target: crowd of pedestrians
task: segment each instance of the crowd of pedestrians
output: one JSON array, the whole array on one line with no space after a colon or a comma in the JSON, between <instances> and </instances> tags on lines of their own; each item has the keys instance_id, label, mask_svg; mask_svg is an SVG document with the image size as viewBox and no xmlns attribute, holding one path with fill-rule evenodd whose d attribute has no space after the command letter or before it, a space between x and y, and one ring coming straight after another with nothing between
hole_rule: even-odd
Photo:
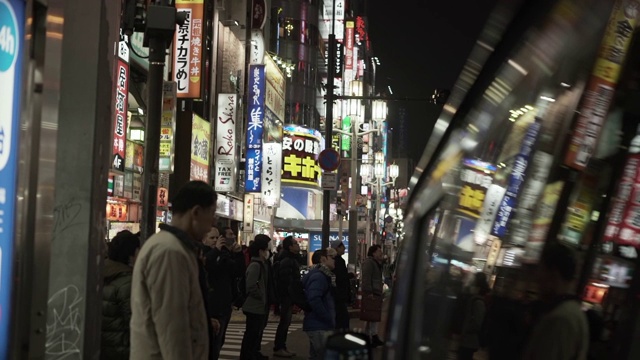
<instances>
[{"instance_id":1,"label":"crowd of pedestrians","mask_svg":"<svg viewBox=\"0 0 640 360\"><path fill-rule=\"evenodd\" d=\"M288 359L297 355L286 346L293 314L296 308L304 311L303 330L309 338L309 359L323 359L327 339L332 333L350 330L348 305L353 301L349 273L343 257L345 246L341 241L332 241L329 248L315 251L309 271L301 276L305 261L301 260L299 243L291 236L284 238L278 253L271 253L272 244L269 235L257 234L247 247L239 245L234 230L226 226L220 230L214 226L217 195L210 185L199 181L191 181L181 188L172 199L172 219L170 224L161 224L157 232L141 245L140 235L125 231L118 233L109 243L104 269L102 340L101 359L218 359L225 342L227 329L235 307L241 308L246 320L239 359L269 359L260 351L263 335L271 310L280 316L272 356ZM382 296L382 255L379 247L373 246L363 270L364 289L373 296ZM374 346L381 344L374 322L368 325Z\"/></svg>"},{"instance_id":2,"label":"crowd of pedestrians","mask_svg":"<svg viewBox=\"0 0 640 360\"><path fill-rule=\"evenodd\" d=\"M331 242L329 248L314 251L310 269L303 277L299 243L292 237L286 237L278 254L271 252L272 245L270 236L258 233L247 247L240 245L232 228L225 227L220 231L214 226L217 196L212 187L204 182L192 181L180 189L172 200L172 224L161 224L158 231L141 246L140 235L121 230L109 243L104 265L101 346L101 359L219 359L234 307L241 308L246 320L240 355L242 360L269 359L261 352L263 335L272 308L279 316L273 351L274 357L289 358L297 356L287 345L289 329L296 307L304 312L303 329L309 340L309 359L323 359L327 340L331 334L350 330L348 305L353 301L348 269L344 260L345 247L341 240ZM530 304L527 321L511 327L517 316L503 316L509 309L501 298L492 296L486 274L474 273L471 281L459 297L458 321L458 360L472 359L481 348L489 349L490 359L562 360L587 359L597 322L586 316L572 290L577 260L569 247L552 243L543 252L539 268L538 301ZM383 279L385 260L381 247L373 244L369 249L361 270L362 305L359 319L365 321L365 332L373 347L384 344L378 332L385 286ZM427 304L433 311L426 313L425 334L435 339L439 315L437 306ZM437 341L432 343L437 352Z\"/></svg>"}]
</instances>

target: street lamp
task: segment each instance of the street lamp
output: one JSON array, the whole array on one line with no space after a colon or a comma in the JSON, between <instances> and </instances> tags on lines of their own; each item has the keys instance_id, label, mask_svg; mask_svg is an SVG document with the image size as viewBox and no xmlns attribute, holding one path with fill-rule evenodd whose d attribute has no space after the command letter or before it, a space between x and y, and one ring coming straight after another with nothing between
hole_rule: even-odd
<instances>
[{"instance_id":1,"label":"street lamp","mask_svg":"<svg viewBox=\"0 0 640 360\"><path fill-rule=\"evenodd\" d=\"M384 161L384 153L380 151L379 151L374 154L374 160L376 164L382 164Z\"/></svg>"},{"instance_id":2,"label":"street lamp","mask_svg":"<svg viewBox=\"0 0 640 360\"><path fill-rule=\"evenodd\" d=\"M399 167L397 164L393 163L393 164L389 166L389 175L392 179L396 179L399 175Z\"/></svg>"},{"instance_id":3,"label":"street lamp","mask_svg":"<svg viewBox=\"0 0 640 360\"><path fill-rule=\"evenodd\" d=\"M355 264L357 259L356 255L357 251L357 224L358 210L356 205L359 186L358 182L359 176L359 171L357 153L358 153L357 142L358 137L371 133L380 133L380 127L370 130L360 131L360 124L364 122L365 108L362 101L363 89L363 83L358 80L350 81L349 91L354 98L348 98L346 105L343 109L348 113L343 115L350 116L350 122L349 126L342 129L333 128L332 131L351 138L350 156L352 165L351 168L351 175L352 183L349 200L349 235L350 239L349 254L349 264ZM375 120L378 121L382 115L386 119L386 103L385 108L378 111ZM372 171L368 171L366 176L373 176Z\"/></svg>"},{"instance_id":4,"label":"street lamp","mask_svg":"<svg viewBox=\"0 0 640 360\"><path fill-rule=\"evenodd\" d=\"M376 100L372 101L372 119L377 122L383 121L386 120L388 114L387 103L386 101L382 100Z\"/></svg>"},{"instance_id":5,"label":"street lamp","mask_svg":"<svg viewBox=\"0 0 640 360\"><path fill-rule=\"evenodd\" d=\"M372 174L371 173L371 165L367 163L363 163L360 167L360 174L362 178L363 178L365 182L368 182L369 178Z\"/></svg>"},{"instance_id":6,"label":"street lamp","mask_svg":"<svg viewBox=\"0 0 640 360\"><path fill-rule=\"evenodd\" d=\"M384 182L385 178L385 161L383 152L377 151L374 156L373 174L375 178L375 182L367 182L368 185L376 185L376 206L375 219L376 229L378 229L381 212L381 202L382 186L392 185L395 186L395 182L399 174L399 166L394 163L388 167L388 174L392 181L388 182ZM369 175L372 166L364 163L361 168L361 171Z\"/></svg>"},{"instance_id":7,"label":"street lamp","mask_svg":"<svg viewBox=\"0 0 640 360\"><path fill-rule=\"evenodd\" d=\"M376 179L381 180L383 179L385 170L384 167L384 163L382 163L376 162L374 166L374 174L376 178Z\"/></svg>"}]
</instances>

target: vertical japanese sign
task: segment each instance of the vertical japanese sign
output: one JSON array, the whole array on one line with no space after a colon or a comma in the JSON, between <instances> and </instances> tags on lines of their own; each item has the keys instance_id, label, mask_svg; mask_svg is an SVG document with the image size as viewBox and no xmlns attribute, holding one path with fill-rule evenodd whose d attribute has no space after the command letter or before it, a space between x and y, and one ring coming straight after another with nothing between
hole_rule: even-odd
<instances>
[{"instance_id":1,"label":"vertical japanese sign","mask_svg":"<svg viewBox=\"0 0 640 360\"><path fill-rule=\"evenodd\" d=\"M114 87L115 92L114 99L115 103L114 110L113 138L112 149L112 169L119 171L124 171L125 161L125 155L128 114L128 93L129 67L128 63L129 59L129 50L124 38L118 43L118 54Z\"/></svg>"},{"instance_id":2,"label":"vertical japanese sign","mask_svg":"<svg viewBox=\"0 0 640 360\"><path fill-rule=\"evenodd\" d=\"M352 21L346 21L345 40L345 49L346 47L344 64L345 66L345 70L353 70L354 68L353 54L354 44L354 29L355 23Z\"/></svg>"},{"instance_id":3,"label":"vertical japanese sign","mask_svg":"<svg viewBox=\"0 0 640 360\"><path fill-rule=\"evenodd\" d=\"M214 154L215 158L214 183L214 187L217 192L230 192L235 190L236 176L236 128L237 106L237 94L218 94L218 105L216 127L216 141Z\"/></svg>"},{"instance_id":4,"label":"vertical japanese sign","mask_svg":"<svg viewBox=\"0 0 640 360\"><path fill-rule=\"evenodd\" d=\"M200 180L209 183L209 158L211 133L210 128L210 123L195 114L193 116L192 130L191 153L190 180Z\"/></svg>"},{"instance_id":5,"label":"vertical japanese sign","mask_svg":"<svg viewBox=\"0 0 640 360\"><path fill-rule=\"evenodd\" d=\"M480 218L476 221L476 226L474 230L474 240L476 244L483 245L487 242L501 202L507 189L496 184L491 184L487 189L484 198L483 206L480 214Z\"/></svg>"},{"instance_id":6,"label":"vertical japanese sign","mask_svg":"<svg viewBox=\"0 0 640 360\"><path fill-rule=\"evenodd\" d=\"M243 223L243 232L247 232L249 233L253 232L254 212L254 194L247 193L244 194Z\"/></svg>"},{"instance_id":7,"label":"vertical japanese sign","mask_svg":"<svg viewBox=\"0 0 640 360\"><path fill-rule=\"evenodd\" d=\"M585 169L592 155L596 151L597 143L603 124L614 95L615 88L618 82L622 66L626 56L633 32L637 22L640 2L633 0L618 0L615 4L608 22L604 37L600 45L599 53L590 78L580 104L575 127L564 162L568 166L581 171Z\"/></svg>"},{"instance_id":8,"label":"vertical japanese sign","mask_svg":"<svg viewBox=\"0 0 640 360\"><path fill-rule=\"evenodd\" d=\"M265 65L250 65L249 78L248 118L248 122L246 134L246 148L245 176L245 192L261 192L261 176L262 148L264 124L265 90Z\"/></svg>"},{"instance_id":9,"label":"vertical japanese sign","mask_svg":"<svg viewBox=\"0 0 640 360\"><path fill-rule=\"evenodd\" d=\"M262 198L266 206L278 206L280 202L281 186L280 188L282 167L282 143L265 143L263 146L263 153L262 186Z\"/></svg>"},{"instance_id":10,"label":"vertical japanese sign","mask_svg":"<svg viewBox=\"0 0 640 360\"><path fill-rule=\"evenodd\" d=\"M263 59L265 59L265 41L263 31L259 29L252 29L251 32L251 44L249 56L249 64L263 64Z\"/></svg>"},{"instance_id":11,"label":"vertical japanese sign","mask_svg":"<svg viewBox=\"0 0 640 360\"><path fill-rule=\"evenodd\" d=\"M9 358L10 328L11 305L14 263L13 258L14 224L16 203L17 159L21 95L21 82L23 45L24 11L25 2L20 0L0 0L0 85L0 140L0 358Z\"/></svg>"},{"instance_id":12,"label":"vertical japanese sign","mask_svg":"<svg viewBox=\"0 0 640 360\"><path fill-rule=\"evenodd\" d=\"M565 241L575 244L579 244L591 219L592 212L597 196L596 191L598 184L598 176L592 173L585 172L582 176L576 192L570 201L566 213L565 222L563 223L561 233Z\"/></svg>"},{"instance_id":13,"label":"vertical japanese sign","mask_svg":"<svg viewBox=\"0 0 640 360\"><path fill-rule=\"evenodd\" d=\"M265 102L265 106L272 111L275 116L276 121L280 123L280 139L276 139L276 141L281 141L282 123L285 117L285 78L283 74L270 56L266 55L264 58L266 83Z\"/></svg>"},{"instance_id":14,"label":"vertical japanese sign","mask_svg":"<svg viewBox=\"0 0 640 360\"><path fill-rule=\"evenodd\" d=\"M258 29L262 30L266 22L266 10L267 6L265 0L252 0L252 7L251 14L252 18L251 23L251 29Z\"/></svg>"},{"instance_id":15,"label":"vertical japanese sign","mask_svg":"<svg viewBox=\"0 0 640 360\"><path fill-rule=\"evenodd\" d=\"M125 170L131 170L141 174L143 173L144 157L144 147L140 144L133 142L127 142L126 147L126 152L124 166Z\"/></svg>"},{"instance_id":16,"label":"vertical japanese sign","mask_svg":"<svg viewBox=\"0 0 640 360\"><path fill-rule=\"evenodd\" d=\"M176 26L176 32L173 44L173 79L177 84L177 98L201 98L201 92L202 54L203 42L204 14L204 0L176 0L175 5L178 12L184 12L186 15L186 19L183 25Z\"/></svg>"},{"instance_id":17,"label":"vertical japanese sign","mask_svg":"<svg viewBox=\"0 0 640 360\"><path fill-rule=\"evenodd\" d=\"M623 170L622 177L619 181L615 196L612 200L604 236L604 241L610 242L612 241L620 245L626 246L630 245L640 249L640 154L636 152L629 152Z\"/></svg>"},{"instance_id":18,"label":"vertical japanese sign","mask_svg":"<svg viewBox=\"0 0 640 360\"><path fill-rule=\"evenodd\" d=\"M530 235L525 246L525 252L524 259L528 262L536 262L539 260L555 211L560 195L564 186L564 181L557 181L546 185L536 210Z\"/></svg>"},{"instance_id":19,"label":"vertical japanese sign","mask_svg":"<svg viewBox=\"0 0 640 360\"><path fill-rule=\"evenodd\" d=\"M173 172L173 160L174 144L175 122L177 99L176 93L177 89L177 84L174 82L165 81L163 85L163 103L162 108L160 144L159 153L159 170L163 172Z\"/></svg>"},{"instance_id":20,"label":"vertical japanese sign","mask_svg":"<svg viewBox=\"0 0 640 360\"><path fill-rule=\"evenodd\" d=\"M541 122L537 121L529 125L521 146L519 153L515 156L513 168L508 180L508 184L505 195L500 204L494 225L491 234L501 238L506 235L508 221L512 216L517 205L517 198L524 181L526 172L529 162L530 156L541 126Z\"/></svg>"}]
</instances>

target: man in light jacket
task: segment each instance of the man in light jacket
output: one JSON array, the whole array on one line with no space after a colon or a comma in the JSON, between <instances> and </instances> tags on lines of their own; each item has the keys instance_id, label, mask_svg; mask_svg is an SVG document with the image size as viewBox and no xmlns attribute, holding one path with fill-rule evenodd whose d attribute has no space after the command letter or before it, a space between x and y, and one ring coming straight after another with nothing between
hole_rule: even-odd
<instances>
[{"instance_id":1,"label":"man in light jacket","mask_svg":"<svg viewBox=\"0 0 640 360\"><path fill-rule=\"evenodd\" d=\"M215 220L215 213L217 196L212 187L202 181L191 181L181 188L171 202L173 215L171 225L160 224L161 231L150 237L144 244L136 260L133 273L131 306L132 310L131 329L131 359L196 360L207 359L209 350L209 321L205 307L203 288L199 274L199 248L198 243L210 229Z\"/></svg>"},{"instance_id":2,"label":"man in light jacket","mask_svg":"<svg viewBox=\"0 0 640 360\"><path fill-rule=\"evenodd\" d=\"M362 279L361 283L362 297L374 296L383 297L383 288L382 269L383 255L381 247L378 245L372 245L368 250L368 256L362 265ZM365 333L370 336L372 345L375 347L383 345L383 343L378 336L378 322L371 322L367 321L365 327Z\"/></svg>"}]
</instances>

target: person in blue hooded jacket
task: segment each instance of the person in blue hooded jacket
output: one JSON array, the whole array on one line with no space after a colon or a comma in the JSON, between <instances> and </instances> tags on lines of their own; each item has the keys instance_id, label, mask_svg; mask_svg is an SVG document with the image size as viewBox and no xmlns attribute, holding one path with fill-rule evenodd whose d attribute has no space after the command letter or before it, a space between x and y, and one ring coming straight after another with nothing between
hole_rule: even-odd
<instances>
[{"instance_id":1,"label":"person in blue hooded jacket","mask_svg":"<svg viewBox=\"0 0 640 360\"><path fill-rule=\"evenodd\" d=\"M334 295L336 287L335 276L332 271L335 266L335 258L337 254L334 248L315 252L320 254L320 264L304 276L303 281L306 299L311 308L311 312L305 312L305 316L303 322L303 328L310 340L310 360L322 359L325 347L326 340L330 334L335 328L335 310Z\"/></svg>"}]
</instances>

